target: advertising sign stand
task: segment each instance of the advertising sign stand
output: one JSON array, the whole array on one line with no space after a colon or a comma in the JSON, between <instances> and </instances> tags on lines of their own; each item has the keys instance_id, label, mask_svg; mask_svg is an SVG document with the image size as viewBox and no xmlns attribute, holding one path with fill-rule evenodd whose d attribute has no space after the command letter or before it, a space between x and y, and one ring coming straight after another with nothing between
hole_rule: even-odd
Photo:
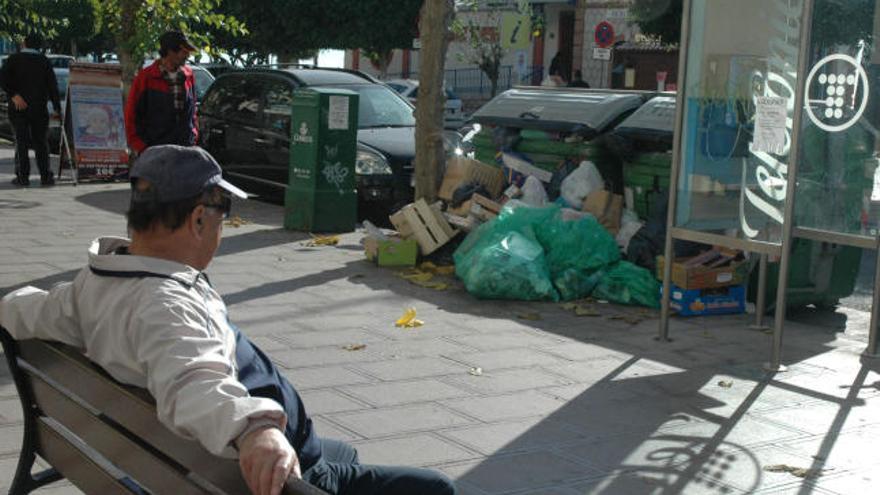
<instances>
[{"instance_id":1,"label":"advertising sign stand","mask_svg":"<svg viewBox=\"0 0 880 495\"><path fill-rule=\"evenodd\" d=\"M70 74L66 101L62 112L61 145L58 177L67 164L71 169L72 179L75 184L84 179L104 180L115 179L127 179L129 157L128 153L123 110L121 69L118 64L73 63L70 67Z\"/></svg>"}]
</instances>

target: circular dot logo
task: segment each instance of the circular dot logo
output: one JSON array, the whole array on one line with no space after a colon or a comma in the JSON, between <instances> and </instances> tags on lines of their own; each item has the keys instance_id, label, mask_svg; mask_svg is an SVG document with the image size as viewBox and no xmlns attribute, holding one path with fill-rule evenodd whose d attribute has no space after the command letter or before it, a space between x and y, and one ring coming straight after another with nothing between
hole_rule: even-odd
<instances>
[{"instance_id":1,"label":"circular dot logo","mask_svg":"<svg viewBox=\"0 0 880 495\"><path fill-rule=\"evenodd\" d=\"M806 80L806 112L812 122L820 128L829 132L838 132L848 129L860 119L868 103L868 78L864 69L854 58L844 54L834 54L823 58L814 65Z\"/></svg>"}]
</instances>

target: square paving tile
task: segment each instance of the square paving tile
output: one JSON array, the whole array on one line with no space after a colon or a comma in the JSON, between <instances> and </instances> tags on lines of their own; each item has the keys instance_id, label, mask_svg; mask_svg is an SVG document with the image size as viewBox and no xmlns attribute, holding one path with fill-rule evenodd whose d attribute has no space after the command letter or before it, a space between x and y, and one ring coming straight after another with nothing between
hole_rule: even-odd
<instances>
[{"instance_id":1,"label":"square paving tile","mask_svg":"<svg viewBox=\"0 0 880 495\"><path fill-rule=\"evenodd\" d=\"M442 471L455 480L462 480L489 494L498 494L516 491L540 490L551 490L558 485L596 476L598 472L548 451L537 452L495 456L481 461L441 467Z\"/></svg>"},{"instance_id":2,"label":"square paving tile","mask_svg":"<svg viewBox=\"0 0 880 495\"><path fill-rule=\"evenodd\" d=\"M450 442L441 439L431 434L417 434L404 437L355 442L354 445L358 451L361 462L373 464L419 466L427 466L464 460L477 457L476 454Z\"/></svg>"},{"instance_id":3,"label":"square paving tile","mask_svg":"<svg viewBox=\"0 0 880 495\"><path fill-rule=\"evenodd\" d=\"M334 390L318 389L308 389L300 392L307 411L312 415L345 411L368 409L370 406L352 399Z\"/></svg>"},{"instance_id":4,"label":"square paving tile","mask_svg":"<svg viewBox=\"0 0 880 495\"><path fill-rule=\"evenodd\" d=\"M465 365L441 358L429 358L389 360L381 362L365 363L360 363L355 366L361 370L384 381L400 380L467 373L468 369Z\"/></svg>"},{"instance_id":5,"label":"square paving tile","mask_svg":"<svg viewBox=\"0 0 880 495\"><path fill-rule=\"evenodd\" d=\"M576 441L583 437L583 433L566 424L550 419L532 418L530 419L463 427L446 430L437 434L453 439L484 454L489 455L502 451L522 451L539 449L558 444Z\"/></svg>"},{"instance_id":6,"label":"square paving tile","mask_svg":"<svg viewBox=\"0 0 880 495\"><path fill-rule=\"evenodd\" d=\"M554 399L534 391L525 391L499 396L445 401L445 405L452 409L459 411L486 422L491 422L532 416L552 414L565 406L565 402Z\"/></svg>"},{"instance_id":7,"label":"square paving tile","mask_svg":"<svg viewBox=\"0 0 880 495\"><path fill-rule=\"evenodd\" d=\"M524 369L492 370L484 370L482 374L477 376L469 374L446 378L447 381L479 393L488 394L496 394L524 390L558 386L569 384L569 380L545 372L538 369L526 368Z\"/></svg>"},{"instance_id":8,"label":"square paving tile","mask_svg":"<svg viewBox=\"0 0 880 495\"><path fill-rule=\"evenodd\" d=\"M389 406L430 401L442 401L446 399L457 398L472 395L472 392L461 387L452 385L436 379L421 379L412 381L386 382L377 384L352 386L342 388L345 392L377 407Z\"/></svg>"},{"instance_id":9,"label":"square paving tile","mask_svg":"<svg viewBox=\"0 0 880 495\"><path fill-rule=\"evenodd\" d=\"M411 432L429 431L461 425L474 423L471 419L461 415L435 404L420 404L401 407L379 409L349 413L338 413L326 415L339 424L368 438L375 438Z\"/></svg>"}]
</instances>

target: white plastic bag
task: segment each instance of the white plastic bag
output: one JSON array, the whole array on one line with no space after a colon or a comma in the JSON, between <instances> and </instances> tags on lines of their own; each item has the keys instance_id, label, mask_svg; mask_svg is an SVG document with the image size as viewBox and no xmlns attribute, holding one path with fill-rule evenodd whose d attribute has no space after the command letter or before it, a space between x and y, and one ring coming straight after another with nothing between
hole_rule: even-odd
<instances>
[{"instance_id":1,"label":"white plastic bag","mask_svg":"<svg viewBox=\"0 0 880 495\"><path fill-rule=\"evenodd\" d=\"M562 181L560 189L561 195L569 207L581 210L583 201L591 192L604 188L602 175L591 161L583 161L576 170L571 173Z\"/></svg>"},{"instance_id":2,"label":"white plastic bag","mask_svg":"<svg viewBox=\"0 0 880 495\"><path fill-rule=\"evenodd\" d=\"M540 180L533 176L526 177L526 179L521 189L522 192L521 201L531 206L541 207L546 204L548 198L545 190Z\"/></svg>"},{"instance_id":3,"label":"white plastic bag","mask_svg":"<svg viewBox=\"0 0 880 495\"><path fill-rule=\"evenodd\" d=\"M622 214L621 219L621 225L615 239L619 247L625 252L632 237L642 228L643 224L638 218L637 214L633 210L625 209Z\"/></svg>"}]
</instances>

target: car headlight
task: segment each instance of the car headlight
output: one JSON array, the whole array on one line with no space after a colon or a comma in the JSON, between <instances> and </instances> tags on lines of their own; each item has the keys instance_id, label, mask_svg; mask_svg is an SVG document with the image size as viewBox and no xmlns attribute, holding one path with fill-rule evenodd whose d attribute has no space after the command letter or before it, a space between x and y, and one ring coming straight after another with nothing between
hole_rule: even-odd
<instances>
[{"instance_id":1,"label":"car headlight","mask_svg":"<svg viewBox=\"0 0 880 495\"><path fill-rule=\"evenodd\" d=\"M444 150L447 156L462 156L464 153L462 144L462 136L458 132L452 131L444 131L443 136Z\"/></svg>"},{"instance_id":2,"label":"car headlight","mask_svg":"<svg viewBox=\"0 0 880 495\"><path fill-rule=\"evenodd\" d=\"M356 174L361 175L372 175L391 174L393 173L389 163L385 157L372 151L364 149L358 149L356 156Z\"/></svg>"}]
</instances>

